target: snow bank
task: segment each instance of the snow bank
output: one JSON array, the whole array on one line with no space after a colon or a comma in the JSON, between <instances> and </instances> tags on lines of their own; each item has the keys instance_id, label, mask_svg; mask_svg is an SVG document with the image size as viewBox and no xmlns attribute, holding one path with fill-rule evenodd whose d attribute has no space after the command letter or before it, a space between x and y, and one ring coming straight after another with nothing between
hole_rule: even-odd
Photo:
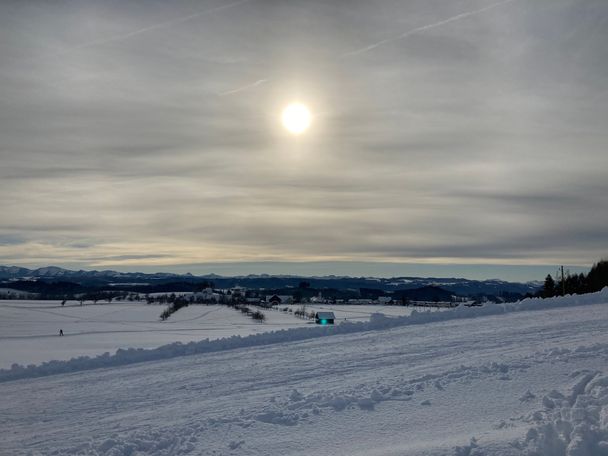
<instances>
[{"instance_id":1,"label":"snow bank","mask_svg":"<svg viewBox=\"0 0 608 456\"><path fill-rule=\"evenodd\" d=\"M287 329L252 335L244 337L238 335L216 340L205 339L197 342L183 343L178 342L151 349L118 349L114 355L107 353L93 358L85 356L65 361L51 361L36 365L23 366L18 364L13 364L10 369L0 369L0 382L101 368L132 364L146 361L159 360L188 355L216 352L240 348L299 341L326 336L388 329L397 327L447 321L457 319L485 317L523 311L531 311L597 304L608 302L608 286L599 292L583 295L576 295L546 299L532 298L513 303L503 304L490 304L479 307L468 307L460 306L450 311L438 312L414 310L410 315L401 317L387 317L382 314L373 314L369 322L344 323L334 326L321 326Z\"/></svg>"}]
</instances>

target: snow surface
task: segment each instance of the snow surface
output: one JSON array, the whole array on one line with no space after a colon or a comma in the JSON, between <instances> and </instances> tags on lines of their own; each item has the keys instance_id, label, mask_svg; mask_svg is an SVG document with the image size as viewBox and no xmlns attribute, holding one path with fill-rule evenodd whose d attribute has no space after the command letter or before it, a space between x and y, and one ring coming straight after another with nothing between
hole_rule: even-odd
<instances>
[{"instance_id":1,"label":"snow surface","mask_svg":"<svg viewBox=\"0 0 608 456\"><path fill-rule=\"evenodd\" d=\"M0 300L0 368L9 368L13 363L36 364L53 360L66 360L83 355L96 356L108 352L112 353L121 348L154 348L174 342L188 342L208 339L212 340L236 335L245 336L281 329L310 326L310 322L297 318L291 313L263 309L267 321L261 324L233 309L219 305L192 305L181 309L164 322L158 318L166 305L125 302L86 304L82 306L72 301L61 307L60 301L36 301ZM333 309L340 321L368 321L373 313L380 312L387 315L400 316L411 314L411 308L391 306L339 306L321 305L318 310ZM59 337L59 329L64 330L64 337ZM312 311L314 307L307 307L307 311Z\"/></svg>"},{"instance_id":2,"label":"snow surface","mask_svg":"<svg viewBox=\"0 0 608 456\"><path fill-rule=\"evenodd\" d=\"M246 335L276 329L276 324L261 325L233 309L218 305L194 305L181 309L166 321L160 321L159 317L166 305L135 303L120 303L89 305L69 304L63 308L58 301L0 301L0 368L5 368L16 362L28 364L54 360L65 360L82 355L97 356L109 351L113 353L120 348L153 348L173 342L189 342L206 338L214 339L236 335ZM303 322L290 315L291 322L285 322L281 327L301 326ZM64 337L58 337L59 329L64 330Z\"/></svg>"},{"instance_id":3,"label":"snow surface","mask_svg":"<svg viewBox=\"0 0 608 456\"><path fill-rule=\"evenodd\" d=\"M360 305L338 304L340 305L317 303L305 304L306 312L314 312L323 311L334 312L336 319L336 323L359 321L368 321L373 314L381 313L387 316L406 316L411 314L413 310L428 310L432 311L445 310L443 309L428 307L415 307L391 305ZM278 305L279 309L287 307L295 311L303 306L299 304L292 304L290 305Z\"/></svg>"},{"instance_id":4,"label":"snow surface","mask_svg":"<svg viewBox=\"0 0 608 456\"><path fill-rule=\"evenodd\" d=\"M426 313L396 318L376 316L366 323L347 323L331 328L298 328L256 335L182 345L173 344L160 350L132 351L129 365L112 365L112 360L125 361L119 356L93 360L90 367L108 365L105 369L86 370L76 362L57 363L57 369L33 368L20 380L10 380L11 370L2 372L0 419L0 454L133 455L311 455L404 455L505 456L518 455L585 456L608 455L608 290L591 295L544 300L527 300L517 304Z\"/></svg>"}]
</instances>

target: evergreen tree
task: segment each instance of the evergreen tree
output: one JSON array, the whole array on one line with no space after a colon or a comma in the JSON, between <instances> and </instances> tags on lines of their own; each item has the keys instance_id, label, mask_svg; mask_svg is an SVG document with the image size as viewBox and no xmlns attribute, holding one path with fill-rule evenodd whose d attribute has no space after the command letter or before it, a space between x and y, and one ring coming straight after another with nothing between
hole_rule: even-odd
<instances>
[{"instance_id":1,"label":"evergreen tree","mask_svg":"<svg viewBox=\"0 0 608 456\"><path fill-rule=\"evenodd\" d=\"M545 279L545 280L542 291L542 297L544 298L551 297L555 296L555 282L551 275L549 273Z\"/></svg>"},{"instance_id":2,"label":"evergreen tree","mask_svg":"<svg viewBox=\"0 0 608 456\"><path fill-rule=\"evenodd\" d=\"M608 260L603 260L594 265L586 277L586 282L587 292L591 292L600 291L603 287L608 286Z\"/></svg>"}]
</instances>

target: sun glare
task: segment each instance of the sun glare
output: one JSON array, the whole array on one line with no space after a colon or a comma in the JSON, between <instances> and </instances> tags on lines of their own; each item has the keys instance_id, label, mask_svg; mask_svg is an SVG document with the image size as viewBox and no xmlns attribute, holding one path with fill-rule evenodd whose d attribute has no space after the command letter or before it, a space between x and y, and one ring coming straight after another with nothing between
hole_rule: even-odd
<instances>
[{"instance_id":1,"label":"sun glare","mask_svg":"<svg viewBox=\"0 0 608 456\"><path fill-rule=\"evenodd\" d=\"M310 111L303 103L292 103L285 107L282 112L281 118L283 126L292 134L298 135L306 131L310 127L312 120L312 116Z\"/></svg>"}]
</instances>

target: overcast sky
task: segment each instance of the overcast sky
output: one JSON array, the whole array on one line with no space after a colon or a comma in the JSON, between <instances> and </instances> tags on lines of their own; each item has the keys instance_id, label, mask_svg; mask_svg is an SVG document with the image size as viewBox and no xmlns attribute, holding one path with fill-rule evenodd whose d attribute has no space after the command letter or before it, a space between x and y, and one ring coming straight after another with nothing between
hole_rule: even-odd
<instances>
[{"instance_id":1,"label":"overcast sky","mask_svg":"<svg viewBox=\"0 0 608 456\"><path fill-rule=\"evenodd\" d=\"M78 267L169 270L219 262L224 273L238 272L239 261L258 272L267 272L263 262L329 262L343 265L335 272L348 274L347 262L366 263L538 265L589 265L608 253L608 3L604 0L440 0L313 1L276 0L152 1L0 2L0 263L39 266L52 264ZM279 122L281 109L293 100L307 104L314 116L311 129L294 137ZM467 275L455 266L453 275Z\"/></svg>"}]
</instances>

